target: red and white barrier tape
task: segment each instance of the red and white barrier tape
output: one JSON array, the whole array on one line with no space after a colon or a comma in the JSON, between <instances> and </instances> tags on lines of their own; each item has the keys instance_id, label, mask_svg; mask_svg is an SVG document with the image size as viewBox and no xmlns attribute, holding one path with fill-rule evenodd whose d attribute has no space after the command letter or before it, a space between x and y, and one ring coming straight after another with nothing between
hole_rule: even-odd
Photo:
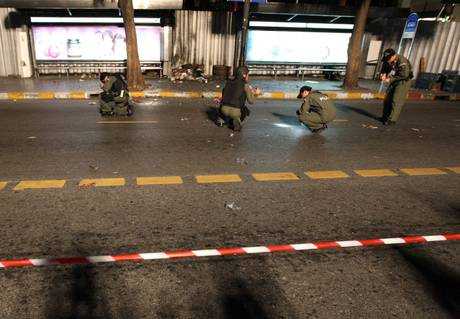
<instances>
[{"instance_id":1,"label":"red and white barrier tape","mask_svg":"<svg viewBox=\"0 0 460 319\"><path fill-rule=\"evenodd\" d=\"M230 256L250 254L257 254L281 252L292 252L312 250L320 250L359 247L368 247L388 245L399 245L418 244L430 242L449 241L460 240L460 234L446 234L442 235L415 236L392 238L357 240L319 242L295 244L248 247L222 248L217 249L191 250L171 251L151 253L139 253L116 255L111 255L80 257L31 259L0 260L0 268L10 268L30 266L70 265L83 264L90 264L110 262L133 261L171 259L179 259L221 256Z\"/></svg>"}]
</instances>

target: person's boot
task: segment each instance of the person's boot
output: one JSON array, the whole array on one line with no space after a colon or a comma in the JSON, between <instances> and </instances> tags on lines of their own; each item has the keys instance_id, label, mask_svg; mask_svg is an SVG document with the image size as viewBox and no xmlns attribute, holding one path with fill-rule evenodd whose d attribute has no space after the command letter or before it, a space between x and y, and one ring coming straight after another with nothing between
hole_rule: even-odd
<instances>
[{"instance_id":1,"label":"person's boot","mask_svg":"<svg viewBox=\"0 0 460 319\"><path fill-rule=\"evenodd\" d=\"M319 133L327 129L327 125L325 124L323 124L323 126L317 129L313 129L311 130L313 134L314 133Z\"/></svg>"},{"instance_id":2,"label":"person's boot","mask_svg":"<svg viewBox=\"0 0 460 319\"><path fill-rule=\"evenodd\" d=\"M242 128L242 125L238 122L234 122L233 125L233 130L236 132L240 132Z\"/></svg>"},{"instance_id":3,"label":"person's boot","mask_svg":"<svg viewBox=\"0 0 460 319\"><path fill-rule=\"evenodd\" d=\"M215 122L218 127L223 127L225 123L225 122L222 118L218 117L220 118L217 118L216 122Z\"/></svg>"}]
</instances>

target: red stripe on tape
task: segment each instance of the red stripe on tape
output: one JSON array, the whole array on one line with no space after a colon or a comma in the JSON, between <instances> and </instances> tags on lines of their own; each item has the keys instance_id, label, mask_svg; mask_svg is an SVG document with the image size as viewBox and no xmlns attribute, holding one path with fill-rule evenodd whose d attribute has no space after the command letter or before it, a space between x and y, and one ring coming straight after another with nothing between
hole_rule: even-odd
<instances>
[{"instance_id":1,"label":"red stripe on tape","mask_svg":"<svg viewBox=\"0 0 460 319\"><path fill-rule=\"evenodd\" d=\"M285 251L286 252L291 251L295 251L295 249L290 245L270 245L266 247L271 251L269 252L281 252Z\"/></svg>"},{"instance_id":2,"label":"red stripe on tape","mask_svg":"<svg viewBox=\"0 0 460 319\"><path fill-rule=\"evenodd\" d=\"M219 248L221 249L217 249L221 255L237 255L246 254L246 251L241 248Z\"/></svg>"},{"instance_id":3,"label":"red stripe on tape","mask_svg":"<svg viewBox=\"0 0 460 319\"><path fill-rule=\"evenodd\" d=\"M319 242L317 243L312 243L319 249L325 249L340 248L340 245L336 242Z\"/></svg>"},{"instance_id":4,"label":"red stripe on tape","mask_svg":"<svg viewBox=\"0 0 460 319\"><path fill-rule=\"evenodd\" d=\"M460 234L445 234L443 235L446 239L447 240L460 240Z\"/></svg>"},{"instance_id":5,"label":"red stripe on tape","mask_svg":"<svg viewBox=\"0 0 460 319\"><path fill-rule=\"evenodd\" d=\"M426 239L421 236L411 236L409 237L405 237L401 238L404 239L407 244L425 243L426 241Z\"/></svg>"},{"instance_id":6,"label":"red stripe on tape","mask_svg":"<svg viewBox=\"0 0 460 319\"><path fill-rule=\"evenodd\" d=\"M182 251L178 251L164 252L171 258L180 258L195 257L195 254L190 250L186 250Z\"/></svg>"},{"instance_id":7,"label":"red stripe on tape","mask_svg":"<svg viewBox=\"0 0 460 319\"><path fill-rule=\"evenodd\" d=\"M141 256L138 254L125 254L123 255L116 255L111 257L113 257L115 261L129 261L142 260Z\"/></svg>"},{"instance_id":8,"label":"red stripe on tape","mask_svg":"<svg viewBox=\"0 0 460 319\"><path fill-rule=\"evenodd\" d=\"M384 245L384 242L380 239L370 239L366 240L359 240L360 243L364 246L375 246Z\"/></svg>"},{"instance_id":9,"label":"red stripe on tape","mask_svg":"<svg viewBox=\"0 0 460 319\"><path fill-rule=\"evenodd\" d=\"M20 267L31 266L33 265L30 259L20 259L16 260L10 260L0 261L0 262L5 268L14 267Z\"/></svg>"}]
</instances>

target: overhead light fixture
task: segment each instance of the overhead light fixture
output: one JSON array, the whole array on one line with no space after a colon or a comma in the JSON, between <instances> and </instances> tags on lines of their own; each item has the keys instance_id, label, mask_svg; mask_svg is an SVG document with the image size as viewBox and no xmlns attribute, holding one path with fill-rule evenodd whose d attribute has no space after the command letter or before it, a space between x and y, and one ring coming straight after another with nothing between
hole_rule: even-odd
<instances>
[{"instance_id":1,"label":"overhead light fixture","mask_svg":"<svg viewBox=\"0 0 460 319\"><path fill-rule=\"evenodd\" d=\"M85 24L92 23L123 23L123 19L120 17L111 18L105 17L31 17L31 22L34 23L87 23ZM160 18L134 18L134 22L140 24L160 24L161 21Z\"/></svg>"},{"instance_id":2,"label":"overhead light fixture","mask_svg":"<svg viewBox=\"0 0 460 319\"><path fill-rule=\"evenodd\" d=\"M285 28L292 28L303 29L301 28L308 29L306 28L313 29L329 29L352 30L354 26L353 24L345 24L323 23L310 23L290 22L286 22L264 21L250 21L250 26L255 27L262 27Z\"/></svg>"}]
</instances>

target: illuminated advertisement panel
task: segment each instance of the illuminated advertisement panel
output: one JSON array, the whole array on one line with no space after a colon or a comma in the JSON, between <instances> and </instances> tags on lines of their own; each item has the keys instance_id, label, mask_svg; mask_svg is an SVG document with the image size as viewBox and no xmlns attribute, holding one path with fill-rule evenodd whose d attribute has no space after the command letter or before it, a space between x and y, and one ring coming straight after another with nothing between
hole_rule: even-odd
<instances>
[{"instance_id":1,"label":"illuminated advertisement panel","mask_svg":"<svg viewBox=\"0 0 460 319\"><path fill-rule=\"evenodd\" d=\"M33 26L32 29L34 41L35 56L38 61L62 61L71 60L94 61L119 61L126 60L126 39L124 27L106 25L94 26L77 25L75 26ZM161 61L161 50L162 28L159 26L136 26L137 39L139 51L139 56L141 61Z\"/></svg>"},{"instance_id":2,"label":"illuminated advertisement panel","mask_svg":"<svg viewBox=\"0 0 460 319\"><path fill-rule=\"evenodd\" d=\"M248 35L247 54L247 62L297 63L316 64L329 63L346 64L348 59L347 51L351 33L317 32L277 31L250 30Z\"/></svg>"}]
</instances>

